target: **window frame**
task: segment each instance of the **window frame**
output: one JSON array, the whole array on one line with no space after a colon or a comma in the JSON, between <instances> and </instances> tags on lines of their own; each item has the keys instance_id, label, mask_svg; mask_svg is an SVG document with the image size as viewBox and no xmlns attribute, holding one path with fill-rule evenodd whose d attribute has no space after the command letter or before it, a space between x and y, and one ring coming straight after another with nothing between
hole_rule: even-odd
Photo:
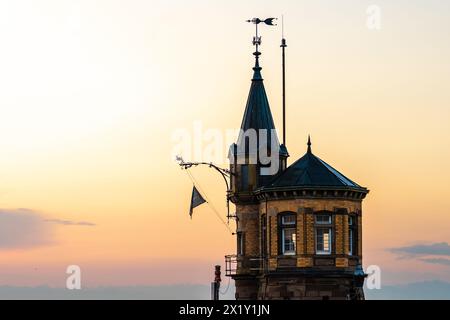
<instances>
[{"instance_id":1,"label":"window frame","mask_svg":"<svg viewBox=\"0 0 450 320\"><path fill-rule=\"evenodd\" d=\"M332 223L332 216L333 215L329 214L320 213L315 215L315 224L318 225L331 225ZM320 217L318 216L323 217L325 216L329 218L328 219L326 222L322 221L318 221L318 219L316 218Z\"/></svg>"},{"instance_id":2,"label":"window frame","mask_svg":"<svg viewBox=\"0 0 450 320\"><path fill-rule=\"evenodd\" d=\"M333 237L334 233L333 226L333 214L326 212L317 213L314 217L315 245L315 255L333 255ZM328 240L328 244L329 250L327 251L323 250L319 250L318 231L321 230L327 230L328 236L329 234ZM329 218L325 221L317 218L327 216ZM324 232L322 235L322 247L325 248L325 243L323 237Z\"/></svg>"},{"instance_id":3,"label":"window frame","mask_svg":"<svg viewBox=\"0 0 450 320\"><path fill-rule=\"evenodd\" d=\"M348 255L351 256L356 256L359 254L357 253L358 247L358 228L357 219L356 215L348 215L348 230L349 228L348 237L348 243L349 245L347 249L348 249Z\"/></svg>"},{"instance_id":4,"label":"window frame","mask_svg":"<svg viewBox=\"0 0 450 320\"><path fill-rule=\"evenodd\" d=\"M297 255L297 214L293 212L288 212L279 214L278 224L279 254L285 256L293 256ZM285 251L286 244L285 243L286 241L285 234L286 230L293 230L294 239L292 240L293 250ZM285 222L285 217L293 217L293 221L289 222Z\"/></svg>"},{"instance_id":5,"label":"window frame","mask_svg":"<svg viewBox=\"0 0 450 320\"><path fill-rule=\"evenodd\" d=\"M244 232L240 231L236 233L237 239L237 255L240 256L246 255L245 254L245 243Z\"/></svg>"}]
</instances>

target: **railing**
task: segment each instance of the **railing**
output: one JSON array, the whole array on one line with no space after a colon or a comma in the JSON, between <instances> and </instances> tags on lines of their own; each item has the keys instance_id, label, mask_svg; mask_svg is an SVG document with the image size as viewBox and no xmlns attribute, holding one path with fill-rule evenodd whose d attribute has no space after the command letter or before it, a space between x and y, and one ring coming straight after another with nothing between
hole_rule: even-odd
<instances>
[{"instance_id":1,"label":"railing","mask_svg":"<svg viewBox=\"0 0 450 320\"><path fill-rule=\"evenodd\" d=\"M241 271L239 272L250 273L257 273L263 270L264 259L259 257L239 257L236 255L225 255L225 276L233 276L237 274L238 266Z\"/></svg>"},{"instance_id":2,"label":"railing","mask_svg":"<svg viewBox=\"0 0 450 320\"><path fill-rule=\"evenodd\" d=\"M227 276L231 276L236 275L238 259L237 261L237 255L226 255L225 258L225 275Z\"/></svg>"}]
</instances>

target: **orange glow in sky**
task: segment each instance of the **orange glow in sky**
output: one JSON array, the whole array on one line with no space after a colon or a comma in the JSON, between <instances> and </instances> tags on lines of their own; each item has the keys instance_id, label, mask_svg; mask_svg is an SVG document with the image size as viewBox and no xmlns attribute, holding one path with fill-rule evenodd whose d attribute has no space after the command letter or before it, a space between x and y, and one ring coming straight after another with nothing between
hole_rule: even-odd
<instances>
[{"instance_id":1,"label":"orange glow in sky","mask_svg":"<svg viewBox=\"0 0 450 320\"><path fill-rule=\"evenodd\" d=\"M377 1L383 12L381 31L367 30L366 1L209 1L79 0L5 0L0 2L0 191L0 230L11 230L0 235L0 285L41 285L64 286L66 265L81 265L87 286L110 285L140 285L174 283L210 283L214 264L223 263L223 255L235 252L235 241L207 205L197 208L191 221L188 214L192 183L172 158L174 131L184 128L192 133L196 120L206 129L226 130L239 128L250 84L253 62L251 40L254 28L243 21L254 16L285 16L287 47L287 143L291 163L305 153L307 134L311 134L314 153L353 180L371 190L364 203L364 264L379 264L390 282L437 278L450 281L449 266L397 258L389 249L422 243L450 242L450 125L450 43L448 39L450 24L448 5L437 1ZM281 129L280 27L262 29L262 73L277 128ZM192 173L225 218L225 190L221 177L207 169L195 168ZM228 146L222 143L225 157Z\"/></svg>"}]
</instances>

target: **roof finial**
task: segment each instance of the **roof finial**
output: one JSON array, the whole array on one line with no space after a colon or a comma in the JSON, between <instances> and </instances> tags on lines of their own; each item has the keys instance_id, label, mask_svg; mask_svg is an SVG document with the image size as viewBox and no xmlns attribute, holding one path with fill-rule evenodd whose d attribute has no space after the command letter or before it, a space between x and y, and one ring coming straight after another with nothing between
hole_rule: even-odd
<instances>
[{"instance_id":1,"label":"roof finial","mask_svg":"<svg viewBox=\"0 0 450 320\"><path fill-rule=\"evenodd\" d=\"M310 135L308 135L308 139L307 146L308 146L307 151L308 153L312 153L311 146L312 145Z\"/></svg>"},{"instance_id":2,"label":"roof finial","mask_svg":"<svg viewBox=\"0 0 450 320\"><path fill-rule=\"evenodd\" d=\"M253 68L254 72L252 80L262 80L261 69L262 71L262 69L259 64L259 56L262 54L258 51L256 51L254 52L255 58L255 65ZM256 50L258 50L257 48Z\"/></svg>"}]
</instances>

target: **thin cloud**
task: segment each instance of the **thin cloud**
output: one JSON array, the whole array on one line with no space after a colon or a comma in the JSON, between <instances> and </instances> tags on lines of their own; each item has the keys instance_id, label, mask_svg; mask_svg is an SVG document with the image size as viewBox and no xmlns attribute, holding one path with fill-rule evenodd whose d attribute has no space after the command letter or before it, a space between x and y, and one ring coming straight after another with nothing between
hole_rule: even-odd
<instances>
[{"instance_id":1,"label":"thin cloud","mask_svg":"<svg viewBox=\"0 0 450 320\"><path fill-rule=\"evenodd\" d=\"M72 226L96 226L96 224L94 223L83 221L78 222L74 221L58 219L46 219L43 221L61 225Z\"/></svg>"},{"instance_id":2,"label":"thin cloud","mask_svg":"<svg viewBox=\"0 0 450 320\"><path fill-rule=\"evenodd\" d=\"M68 220L56 219L46 219L42 213L34 210L23 208L17 209L0 209L0 250L28 249L51 245L56 243L54 236L57 225L64 226L87 226L91 227L97 225L93 223L84 221L77 222Z\"/></svg>"},{"instance_id":3,"label":"thin cloud","mask_svg":"<svg viewBox=\"0 0 450 320\"><path fill-rule=\"evenodd\" d=\"M389 249L389 251L395 254L399 255L403 258L410 258L414 257L431 255L438 256L446 256L450 257L450 245L446 242L439 242L441 243L425 244L421 244L409 246L393 248Z\"/></svg>"},{"instance_id":4,"label":"thin cloud","mask_svg":"<svg viewBox=\"0 0 450 320\"><path fill-rule=\"evenodd\" d=\"M18 249L38 247L51 244L53 241L53 229L50 224L45 223L41 213L27 209L16 209L10 210L0 209L0 249Z\"/></svg>"},{"instance_id":5,"label":"thin cloud","mask_svg":"<svg viewBox=\"0 0 450 320\"><path fill-rule=\"evenodd\" d=\"M449 266L450 268L450 259L438 258L422 258L421 261L428 263L441 265L445 266Z\"/></svg>"},{"instance_id":6,"label":"thin cloud","mask_svg":"<svg viewBox=\"0 0 450 320\"><path fill-rule=\"evenodd\" d=\"M395 285L383 285L381 290L365 290L366 298L369 300L424 300L446 300L450 299L450 283L445 281L434 280L432 281L426 281Z\"/></svg>"}]
</instances>

